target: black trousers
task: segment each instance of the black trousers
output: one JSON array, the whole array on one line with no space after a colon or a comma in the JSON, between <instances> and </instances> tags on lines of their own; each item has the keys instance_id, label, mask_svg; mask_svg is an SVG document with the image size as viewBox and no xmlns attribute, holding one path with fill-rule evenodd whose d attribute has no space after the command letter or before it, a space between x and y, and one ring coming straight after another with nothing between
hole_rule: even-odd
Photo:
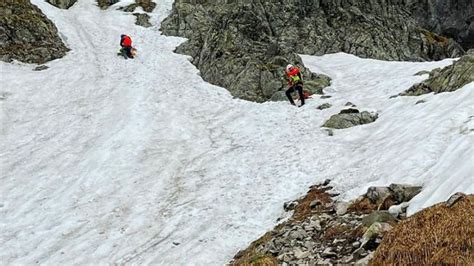
<instances>
[{"instance_id":1,"label":"black trousers","mask_svg":"<svg viewBox=\"0 0 474 266\"><path fill-rule=\"evenodd\" d=\"M125 58L132 58L131 51L132 47L128 47L122 46L122 53Z\"/></svg>"},{"instance_id":2,"label":"black trousers","mask_svg":"<svg viewBox=\"0 0 474 266\"><path fill-rule=\"evenodd\" d=\"M287 89L285 93L289 100L292 105L296 105L295 104L291 95L293 92L297 91L299 95L301 103L301 105L304 105L305 103L303 92L303 89L302 84L298 84L294 86Z\"/></svg>"}]
</instances>

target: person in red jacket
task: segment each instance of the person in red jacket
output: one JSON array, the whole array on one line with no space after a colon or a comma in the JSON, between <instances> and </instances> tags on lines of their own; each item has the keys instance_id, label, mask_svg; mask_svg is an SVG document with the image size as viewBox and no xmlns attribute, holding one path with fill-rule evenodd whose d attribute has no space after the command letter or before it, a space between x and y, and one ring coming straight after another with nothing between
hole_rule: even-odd
<instances>
[{"instance_id":1,"label":"person in red jacket","mask_svg":"<svg viewBox=\"0 0 474 266\"><path fill-rule=\"evenodd\" d=\"M288 88L285 93L289 100L292 105L295 105L294 101L291 95L291 93L297 91L301 102L301 106L305 105L305 100L303 92L303 77L298 67L292 66L294 65L289 64L286 68L285 72L288 80Z\"/></svg>"},{"instance_id":2,"label":"person in red jacket","mask_svg":"<svg viewBox=\"0 0 474 266\"><path fill-rule=\"evenodd\" d=\"M134 51L133 53L134 48L132 46L132 41L130 36L123 34L122 33L120 43L121 47L122 47L120 51L122 55L123 55L125 59L130 58L134 58Z\"/></svg>"}]
</instances>

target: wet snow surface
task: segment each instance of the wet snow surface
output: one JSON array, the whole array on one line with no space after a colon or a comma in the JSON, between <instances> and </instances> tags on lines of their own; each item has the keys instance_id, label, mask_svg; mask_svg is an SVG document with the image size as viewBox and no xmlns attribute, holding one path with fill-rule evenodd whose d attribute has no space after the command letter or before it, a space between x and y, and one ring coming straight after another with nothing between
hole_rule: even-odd
<instances>
[{"instance_id":1,"label":"wet snow surface","mask_svg":"<svg viewBox=\"0 0 474 266\"><path fill-rule=\"evenodd\" d=\"M34 264L134 263L175 265L192 264L224 264L241 248L275 225L277 219L282 213L282 203L303 194L310 185L331 177L342 198L351 199L371 185L387 185L392 182L422 184L427 187L412 203L411 212L443 200L455 191L474 192L473 175L474 83L452 93L388 99L428 76L413 76L416 72L449 65L452 60L430 63L387 62L362 59L346 54L336 54L319 57L303 56L304 61L314 72L325 73L333 78L333 85L325 90L332 98L326 100L315 97L302 108L294 108L285 102L258 104L235 99L224 89L205 83L187 57L172 52L183 39L161 36L157 27L146 29L134 25L134 17L122 11L100 11L92 0L81 0L69 10L58 10L40 0L33 0L57 25L63 38L72 50L65 58L48 63L49 69L35 73L33 65L1 63L0 119L1 125L0 152L1 165L0 208L0 261L4 264ZM380 116L376 123L337 131L332 138L320 127L331 115L339 112L349 100L362 110L377 111ZM139 58L126 60L116 56L120 33L130 34L139 50ZM173 0L160 3L152 18L156 26L168 14ZM320 112L316 107L325 102L333 104L332 108ZM414 104L421 99L427 100L422 104Z\"/></svg>"}]
</instances>

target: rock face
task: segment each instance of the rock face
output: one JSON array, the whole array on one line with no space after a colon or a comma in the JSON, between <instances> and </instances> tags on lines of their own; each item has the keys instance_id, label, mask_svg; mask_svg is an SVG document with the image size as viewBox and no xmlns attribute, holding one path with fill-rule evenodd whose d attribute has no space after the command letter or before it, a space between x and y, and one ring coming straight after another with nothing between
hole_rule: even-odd
<instances>
[{"instance_id":1,"label":"rock face","mask_svg":"<svg viewBox=\"0 0 474 266\"><path fill-rule=\"evenodd\" d=\"M47 2L59 8L66 9L70 8L73 5L78 1L76 0L47 0Z\"/></svg>"},{"instance_id":2,"label":"rock face","mask_svg":"<svg viewBox=\"0 0 474 266\"><path fill-rule=\"evenodd\" d=\"M237 1L215 0L177 0L174 4L172 13L162 24L162 31L166 34L186 37L190 40L179 47L177 52L193 56L193 63L199 68L204 79L214 84L228 88L234 96L250 100L263 101L271 98L274 92L283 86L280 80L283 68L288 63L302 63L296 53L318 55L342 51L364 57L391 60L436 60L448 57L460 56L463 52L461 47L453 41L420 29L407 8L396 0L363 2L354 0L336 1L314 0L277 1L247 0ZM312 79L311 73L305 71L306 79Z\"/></svg>"},{"instance_id":3,"label":"rock face","mask_svg":"<svg viewBox=\"0 0 474 266\"><path fill-rule=\"evenodd\" d=\"M59 58L65 55L68 49L59 37L57 29L53 23L42 13L40 9L33 5L27 0L2 0L0 3L0 60L9 62L13 60L17 60L28 63L36 63L41 64L47 61Z\"/></svg>"},{"instance_id":4,"label":"rock face","mask_svg":"<svg viewBox=\"0 0 474 266\"><path fill-rule=\"evenodd\" d=\"M148 14L138 13L133 13L133 14L136 18L136 24L143 27L150 27L153 25L149 22L150 16Z\"/></svg>"},{"instance_id":5,"label":"rock face","mask_svg":"<svg viewBox=\"0 0 474 266\"><path fill-rule=\"evenodd\" d=\"M356 109L345 109L347 110L342 110L339 114L333 115L329 120L324 123L323 127L338 129L342 129L351 127L364 124L372 123L378 118L378 114L373 114L366 111L360 112Z\"/></svg>"},{"instance_id":6,"label":"rock face","mask_svg":"<svg viewBox=\"0 0 474 266\"><path fill-rule=\"evenodd\" d=\"M110 6L114 4L119 2L121 0L97 0L98 6L102 9L106 9Z\"/></svg>"},{"instance_id":7,"label":"rock face","mask_svg":"<svg viewBox=\"0 0 474 266\"><path fill-rule=\"evenodd\" d=\"M426 0L422 1L416 0L407 0L407 5L413 16L423 28L441 35L452 38L462 45L466 51L474 47L474 18L473 14L474 6L474 1L470 0Z\"/></svg>"},{"instance_id":8,"label":"rock face","mask_svg":"<svg viewBox=\"0 0 474 266\"><path fill-rule=\"evenodd\" d=\"M436 69L431 72L429 78L423 82L415 85L406 91L400 94L403 96L417 96L433 92L435 93L450 92L458 89L471 82L474 82L474 50L469 50L468 53L452 65L441 69Z\"/></svg>"}]
</instances>

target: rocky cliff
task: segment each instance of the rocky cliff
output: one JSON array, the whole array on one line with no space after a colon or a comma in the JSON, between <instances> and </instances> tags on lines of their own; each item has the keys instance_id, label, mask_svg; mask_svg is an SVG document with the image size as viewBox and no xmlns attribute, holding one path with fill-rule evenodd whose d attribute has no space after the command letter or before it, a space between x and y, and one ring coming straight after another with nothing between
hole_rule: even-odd
<instances>
[{"instance_id":1,"label":"rocky cliff","mask_svg":"<svg viewBox=\"0 0 474 266\"><path fill-rule=\"evenodd\" d=\"M366 2L353 0L330 1L324 0L308 1L304 0L284 1L243 0L239 1L218 0L214 1L202 0L176 0L172 13L162 24L162 29L165 34L187 37L189 41L179 47L178 52L191 55L194 63L201 71L203 78L212 83L228 88L234 96L252 100L262 101L271 98L275 91L282 87L282 83L278 82L283 66L287 63L300 62L297 53L318 55L343 51L360 56L388 60L410 60L414 61L435 60L462 55L463 50L456 42L420 28L416 20L412 17L405 1L397 0L379 0Z\"/></svg>"},{"instance_id":2,"label":"rocky cliff","mask_svg":"<svg viewBox=\"0 0 474 266\"><path fill-rule=\"evenodd\" d=\"M2 0L0 3L0 60L8 62L14 60L30 63L43 63L64 56L68 50L58 35L57 27L42 13L40 9L33 5L27 0Z\"/></svg>"},{"instance_id":3,"label":"rocky cliff","mask_svg":"<svg viewBox=\"0 0 474 266\"><path fill-rule=\"evenodd\" d=\"M419 24L424 28L435 33L452 38L462 45L466 50L474 48L474 1L470 0L408 0L407 6Z\"/></svg>"},{"instance_id":4,"label":"rocky cliff","mask_svg":"<svg viewBox=\"0 0 474 266\"><path fill-rule=\"evenodd\" d=\"M400 94L403 96L417 96L432 92L436 93L449 92L454 91L461 88L467 84L474 82L474 50L470 50L467 54L451 65L442 69L435 69L429 73L429 78L423 82L415 85L406 91Z\"/></svg>"}]
</instances>

